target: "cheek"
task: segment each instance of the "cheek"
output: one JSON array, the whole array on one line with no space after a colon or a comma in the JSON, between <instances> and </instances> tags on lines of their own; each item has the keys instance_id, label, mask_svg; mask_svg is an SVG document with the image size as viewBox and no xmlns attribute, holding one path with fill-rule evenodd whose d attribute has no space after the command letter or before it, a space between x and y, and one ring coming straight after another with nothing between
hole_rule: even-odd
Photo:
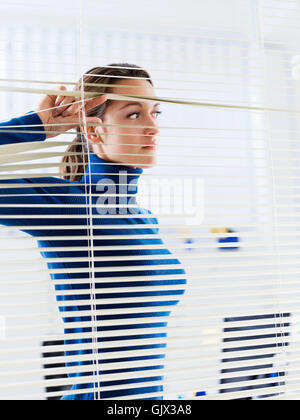
<instances>
[{"instance_id":1,"label":"cheek","mask_svg":"<svg viewBox=\"0 0 300 420\"><path fill-rule=\"evenodd\" d=\"M142 143L142 137L136 133L136 130L133 132L125 128L125 130L121 130L119 133L118 142L122 147L129 147L132 151L134 148L134 146L139 147ZM128 146L125 145L130 145Z\"/></svg>"},{"instance_id":2,"label":"cheek","mask_svg":"<svg viewBox=\"0 0 300 420\"><path fill-rule=\"evenodd\" d=\"M135 146L138 150L144 142L142 135L142 129L134 126L135 121L122 118L109 118L109 117L104 120L105 124L110 124L107 128L106 142L110 144L109 148L110 147L114 148L117 147L122 149L126 149L134 154Z\"/></svg>"},{"instance_id":3,"label":"cheek","mask_svg":"<svg viewBox=\"0 0 300 420\"><path fill-rule=\"evenodd\" d=\"M111 135L107 137L106 141L109 145L108 146L110 150L110 151L126 153L136 153L140 148L140 142L141 144L140 138L136 136L131 134L127 131L121 130L115 130ZM128 134L129 135L124 135L124 134Z\"/></svg>"}]
</instances>

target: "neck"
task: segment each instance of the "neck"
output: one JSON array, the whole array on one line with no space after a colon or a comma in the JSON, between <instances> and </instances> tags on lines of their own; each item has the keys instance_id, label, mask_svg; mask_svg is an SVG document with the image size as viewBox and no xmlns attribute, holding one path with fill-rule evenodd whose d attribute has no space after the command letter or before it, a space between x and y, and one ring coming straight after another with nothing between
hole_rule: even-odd
<instances>
[{"instance_id":1,"label":"neck","mask_svg":"<svg viewBox=\"0 0 300 420\"><path fill-rule=\"evenodd\" d=\"M90 151L88 159L89 163L83 176L80 183L91 184L93 189L99 193L112 191L116 194L121 194L136 195L138 191L138 181L140 176L143 172L142 168L126 166L117 162L110 162L91 152Z\"/></svg>"}]
</instances>

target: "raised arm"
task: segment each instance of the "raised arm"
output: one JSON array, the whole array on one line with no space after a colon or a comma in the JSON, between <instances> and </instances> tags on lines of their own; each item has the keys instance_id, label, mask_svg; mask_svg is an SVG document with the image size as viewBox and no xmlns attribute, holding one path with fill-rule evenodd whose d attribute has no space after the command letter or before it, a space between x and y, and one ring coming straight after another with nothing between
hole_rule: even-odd
<instances>
[{"instance_id":1,"label":"raised arm","mask_svg":"<svg viewBox=\"0 0 300 420\"><path fill-rule=\"evenodd\" d=\"M103 95L93 99L88 99L83 103L77 98L62 95L66 87L62 86L58 89L62 91L61 95L46 95L41 102L37 110L37 113L42 122L46 132L46 138L54 137L82 124L82 120L80 116L83 106L84 108L84 113L100 105L106 101L107 97ZM100 124L101 120L96 117L86 117L85 119L88 124Z\"/></svg>"},{"instance_id":2,"label":"raised arm","mask_svg":"<svg viewBox=\"0 0 300 420\"><path fill-rule=\"evenodd\" d=\"M46 139L46 136L43 123L37 113L32 112L23 116L6 121L0 123L0 145L4 145L8 144L35 141L42 141Z\"/></svg>"},{"instance_id":3,"label":"raised arm","mask_svg":"<svg viewBox=\"0 0 300 420\"><path fill-rule=\"evenodd\" d=\"M0 179L0 224L8 226L20 226L20 230L37 237L41 232L31 227L43 225L49 226L53 223L57 223L57 219L51 216L64 212L64 202L61 208L51 205L60 203L57 197L62 194L69 194L70 182L54 177L31 178L27 177L19 178L17 174L15 179ZM42 141L47 138L54 137L76 126L80 123L79 113L81 104L75 103L73 97L47 95L42 100L36 111L0 124L0 156L1 154L1 145L24 142ZM98 106L105 101L107 97L103 96L87 102L85 106L85 110ZM85 119L89 123L99 124L98 118L93 117ZM47 219L41 217L41 215L49 215Z\"/></svg>"},{"instance_id":4,"label":"raised arm","mask_svg":"<svg viewBox=\"0 0 300 420\"><path fill-rule=\"evenodd\" d=\"M81 123L80 112L82 106L82 102L77 100L73 97L63 95L65 88L63 86L59 88L62 92L61 95L46 95L42 100L36 110L17 118L0 123L0 145L15 143L35 141L40 141L57 136L71 129L76 127ZM89 100L84 103L85 112L102 104L107 99L105 95ZM96 117L87 117L86 122L90 124L99 124L100 120Z\"/></svg>"}]
</instances>

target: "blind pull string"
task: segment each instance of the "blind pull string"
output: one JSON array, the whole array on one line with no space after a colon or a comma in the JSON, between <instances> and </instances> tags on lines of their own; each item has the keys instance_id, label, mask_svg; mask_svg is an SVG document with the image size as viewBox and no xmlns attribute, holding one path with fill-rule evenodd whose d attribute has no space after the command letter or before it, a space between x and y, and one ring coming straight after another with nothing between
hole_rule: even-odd
<instances>
[{"instance_id":1,"label":"blind pull string","mask_svg":"<svg viewBox=\"0 0 300 420\"><path fill-rule=\"evenodd\" d=\"M277 287L282 291L282 271L280 270L281 264L281 258L279 250L278 236L279 232L278 227L277 203L276 188L275 189L276 181L276 177L274 171L274 159L272 150L271 131L269 115L268 111L266 109L264 113L266 132L266 137L269 155L271 176L271 194L273 206L272 207L273 212L272 216L275 235L272 244L276 260L274 274L277 273L276 280ZM263 52L263 66L264 94L265 98L267 96L266 89L268 77L266 54L264 44L265 41L262 26L263 13L261 4L256 4L256 11L258 22L260 46ZM288 366L286 356L283 328L284 322L281 310L280 300L277 293L275 299L278 309L278 313L276 313L276 319L279 318L279 334L276 328L276 338L280 338L281 342L276 341L276 347L277 349L280 343L281 351L279 354L283 356L284 362L284 366Z\"/></svg>"},{"instance_id":2,"label":"blind pull string","mask_svg":"<svg viewBox=\"0 0 300 420\"><path fill-rule=\"evenodd\" d=\"M93 376L95 375L98 380L96 378L96 386L94 392L95 399L100 399L100 379L98 378L99 372L98 360L97 337L96 307L95 298L96 300L94 261L93 224L92 213L93 209L92 205L91 188L91 172L90 169L88 174L89 178L89 187L87 184L87 177L84 176L85 193L89 226L87 226L89 234L88 233L89 274L91 295L90 295L92 335L93 366L94 364ZM84 80L82 75L81 80L80 101L82 104L79 113L81 120L82 118L84 135L88 137L86 115L84 110L85 102ZM82 60L81 60L83 48L83 1L79 0L80 5L79 22L79 35L80 49L79 58L80 72L82 73ZM90 156L87 152L87 163L86 161L84 152L83 157L84 165L90 165L87 167L91 168L90 163Z\"/></svg>"}]
</instances>

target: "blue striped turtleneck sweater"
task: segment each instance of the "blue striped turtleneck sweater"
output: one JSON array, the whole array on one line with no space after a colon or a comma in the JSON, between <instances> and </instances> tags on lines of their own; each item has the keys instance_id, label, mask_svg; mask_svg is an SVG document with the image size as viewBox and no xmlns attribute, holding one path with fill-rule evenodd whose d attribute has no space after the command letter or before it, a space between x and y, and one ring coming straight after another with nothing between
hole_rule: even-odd
<instances>
[{"instance_id":1,"label":"blue striped turtleneck sweater","mask_svg":"<svg viewBox=\"0 0 300 420\"><path fill-rule=\"evenodd\" d=\"M139 207L136 198L139 178L144 171L140 168L132 168L108 162L90 152L89 157L90 163L80 181L73 182L54 177L48 177L1 180L0 187L0 223L9 226L20 226L21 230L37 238L39 248L47 248L47 252L40 250L42 256L58 262L47 262L56 292L58 304L65 326L64 348L66 357L72 356L72 361L66 363L73 386L62 399L88 399L128 397L162 399L163 391L163 365L167 320L172 306L176 304L183 293L186 282L184 270L177 259L173 257L159 236L158 222L149 210ZM32 113L0 124L0 145L21 142L43 141L46 137L41 128L41 121L36 113ZM10 132L9 126L18 126L18 133ZM40 126L26 128L30 124ZM27 130L40 132L30 134ZM12 205L4 208L1 204ZM116 198L107 195L116 194Z\"/></svg>"}]
</instances>

